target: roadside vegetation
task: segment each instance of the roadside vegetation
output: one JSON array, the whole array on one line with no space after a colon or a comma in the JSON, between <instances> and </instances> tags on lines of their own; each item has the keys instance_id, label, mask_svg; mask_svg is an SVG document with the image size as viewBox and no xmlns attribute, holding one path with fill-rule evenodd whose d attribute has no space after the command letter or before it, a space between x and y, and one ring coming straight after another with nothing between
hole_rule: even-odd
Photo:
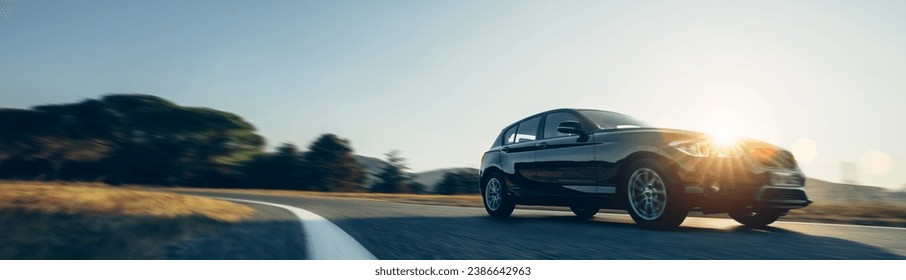
<instances>
[{"instance_id":1,"label":"roadside vegetation","mask_svg":"<svg viewBox=\"0 0 906 280\"><path fill-rule=\"evenodd\" d=\"M417 193L435 192L447 194L474 193L474 187L462 185L463 178L477 180L477 174L455 174L436 190L414 181L399 151L388 151L386 161L371 159L380 162L378 166L365 166L354 152L350 141L334 134L321 134L303 150L291 142L279 144L273 151L265 151L266 141L251 123L232 113L209 108L182 106L156 96L144 94L109 94L96 99L88 99L75 103L41 105L26 109L0 109L0 180L103 183L111 185L146 185L223 188L280 189L331 192Z\"/></svg>"},{"instance_id":2,"label":"roadside vegetation","mask_svg":"<svg viewBox=\"0 0 906 280\"><path fill-rule=\"evenodd\" d=\"M54 181L101 182L113 185L135 184L144 185L174 185L194 187L229 187L299 189L322 191L364 191L364 180L366 175L357 162L349 141L332 134L323 134L303 152L290 143L282 144L273 152L265 152L265 139L257 133L255 127L238 115L209 108L180 106L157 96L141 94L110 94L97 99L89 99L76 103L43 105L25 109L0 109L0 179L28 181Z\"/></svg>"},{"instance_id":3,"label":"roadside vegetation","mask_svg":"<svg viewBox=\"0 0 906 280\"><path fill-rule=\"evenodd\" d=\"M200 197L134 188L113 187L96 184L58 184L11 182L0 182L0 240L4 241L0 249L0 259L163 259L169 245L228 228L231 224L239 222L251 216L255 212L251 208L234 203Z\"/></svg>"}]
</instances>

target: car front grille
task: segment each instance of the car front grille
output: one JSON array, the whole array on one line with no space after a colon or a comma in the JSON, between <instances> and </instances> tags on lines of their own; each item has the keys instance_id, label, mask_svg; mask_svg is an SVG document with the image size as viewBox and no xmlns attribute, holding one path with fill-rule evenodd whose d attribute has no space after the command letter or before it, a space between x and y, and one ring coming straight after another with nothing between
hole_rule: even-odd
<instances>
[{"instance_id":1,"label":"car front grille","mask_svg":"<svg viewBox=\"0 0 906 280\"><path fill-rule=\"evenodd\" d=\"M768 188L763 191L761 195L761 201L780 201L803 200L807 200L807 197L804 191L800 189L786 189Z\"/></svg>"}]
</instances>

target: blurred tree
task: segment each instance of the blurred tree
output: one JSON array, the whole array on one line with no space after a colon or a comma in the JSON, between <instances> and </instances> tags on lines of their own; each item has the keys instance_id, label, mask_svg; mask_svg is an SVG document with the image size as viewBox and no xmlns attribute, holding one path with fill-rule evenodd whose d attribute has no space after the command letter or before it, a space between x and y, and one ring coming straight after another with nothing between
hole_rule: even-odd
<instances>
[{"instance_id":1,"label":"blurred tree","mask_svg":"<svg viewBox=\"0 0 906 280\"><path fill-rule=\"evenodd\" d=\"M288 143L284 143L276 149L274 153L262 154L254 157L242 166L242 173L244 177L243 185L247 187L260 188L283 189L308 189L303 155L295 145Z\"/></svg>"},{"instance_id":2,"label":"blurred tree","mask_svg":"<svg viewBox=\"0 0 906 280\"><path fill-rule=\"evenodd\" d=\"M28 158L41 157L42 152L45 150L40 140L55 135L54 129L60 122L59 116L52 114L30 110L16 109L0 109L0 160L11 158Z\"/></svg>"},{"instance_id":3,"label":"blurred tree","mask_svg":"<svg viewBox=\"0 0 906 280\"><path fill-rule=\"evenodd\" d=\"M0 179L31 180L48 180L53 179L54 173L52 164L49 160L41 158L29 159L14 157L1 161L0 162Z\"/></svg>"},{"instance_id":4,"label":"blurred tree","mask_svg":"<svg viewBox=\"0 0 906 280\"><path fill-rule=\"evenodd\" d=\"M449 172L445 173L442 179L435 187L435 193L448 195L457 194L473 194L478 193L479 176L476 172L464 171L456 171L454 172Z\"/></svg>"},{"instance_id":5,"label":"blurred tree","mask_svg":"<svg viewBox=\"0 0 906 280\"><path fill-rule=\"evenodd\" d=\"M404 171L409 168L405 165L405 159L399 156L399 150L393 150L386 154L388 163L377 177L381 181L372 186L371 191L373 192L388 193L396 193L413 192L410 188L411 179L411 175Z\"/></svg>"},{"instance_id":6,"label":"blurred tree","mask_svg":"<svg viewBox=\"0 0 906 280\"><path fill-rule=\"evenodd\" d=\"M57 175L58 175L57 179L67 181L73 181L90 182L103 181L108 172L109 168L104 166L102 162L92 161L66 161L61 164Z\"/></svg>"},{"instance_id":7,"label":"blurred tree","mask_svg":"<svg viewBox=\"0 0 906 280\"><path fill-rule=\"evenodd\" d=\"M0 150L19 149L3 157L43 158L50 160L58 171L65 165L68 171L65 177L79 177L77 165L65 164L70 161L85 162L99 162L108 183L212 185L211 178L219 176L231 176L238 164L263 151L264 139L256 133L253 126L234 114L207 108L187 107L180 106L159 97L141 94L115 94L71 104L37 106L30 110L0 109L0 131L4 131L0 143Z\"/></svg>"},{"instance_id":8,"label":"blurred tree","mask_svg":"<svg viewBox=\"0 0 906 280\"><path fill-rule=\"evenodd\" d=\"M323 134L310 145L308 151L303 154L304 164L304 168L307 173L306 177L308 182L307 186L314 190L321 191L330 191L357 192L364 191L364 183L366 176L365 172L359 164L356 159L350 144L348 140L339 137L333 134Z\"/></svg>"},{"instance_id":9,"label":"blurred tree","mask_svg":"<svg viewBox=\"0 0 906 280\"><path fill-rule=\"evenodd\" d=\"M418 194L422 194L427 193L427 186L421 183L411 180L408 186L409 192Z\"/></svg>"}]
</instances>

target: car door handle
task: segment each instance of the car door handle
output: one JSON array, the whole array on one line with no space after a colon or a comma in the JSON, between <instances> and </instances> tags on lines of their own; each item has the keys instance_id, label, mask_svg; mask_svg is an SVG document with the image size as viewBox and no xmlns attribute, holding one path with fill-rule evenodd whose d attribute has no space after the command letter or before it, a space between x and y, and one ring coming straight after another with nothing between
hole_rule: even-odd
<instances>
[{"instance_id":1,"label":"car door handle","mask_svg":"<svg viewBox=\"0 0 906 280\"><path fill-rule=\"evenodd\" d=\"M507 152L511 149L509 147L505 146L503 148L502 146L500 150L503 152Z\"/></svg>"},{"instance_id":2,"label":"car door handle","mask_svg":"<svg viewBox=\"0 0 906 280\"><path fill-rule=\"evenodd\" d=\"M539 149L544 149L548 147L550 145L546 142L541 142L537 144L536 143L536 147L541 148Z\"/></svg>"}]
</instances>

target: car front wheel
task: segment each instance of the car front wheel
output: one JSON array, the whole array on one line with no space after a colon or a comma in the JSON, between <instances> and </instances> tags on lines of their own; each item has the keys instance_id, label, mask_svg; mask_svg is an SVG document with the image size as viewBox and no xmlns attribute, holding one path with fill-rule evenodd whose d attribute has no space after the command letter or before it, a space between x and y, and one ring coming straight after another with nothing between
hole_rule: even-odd
<instances>
[{"instance_id":1,"label":"car front wheel","mask_svg":"<svg viewBox=\"0 0 906 280\"><path fill-rule=\"evenodd\" d=\"M627 210L634 221L641 226L654 229L672 229L678 227L686 218L688 211L683 205L679 195L673 187L675 183L671 173L656 160L644 159L630 165L624 178L624 188L627 201Z\"/></svg>"},{"instance_id":2,"label":"car front wheel","mask_svg":"<svg viewBox=\"0 0 906 280\"><path fill-rule=\"evenodd\" d=\"M505 178L499 174L492 174L486 182L482 193L485 209L490 216L498 218L504 218L511 215L515 208L515 203L512 197L508 193Z\"/></svg>"}]
</instances>

